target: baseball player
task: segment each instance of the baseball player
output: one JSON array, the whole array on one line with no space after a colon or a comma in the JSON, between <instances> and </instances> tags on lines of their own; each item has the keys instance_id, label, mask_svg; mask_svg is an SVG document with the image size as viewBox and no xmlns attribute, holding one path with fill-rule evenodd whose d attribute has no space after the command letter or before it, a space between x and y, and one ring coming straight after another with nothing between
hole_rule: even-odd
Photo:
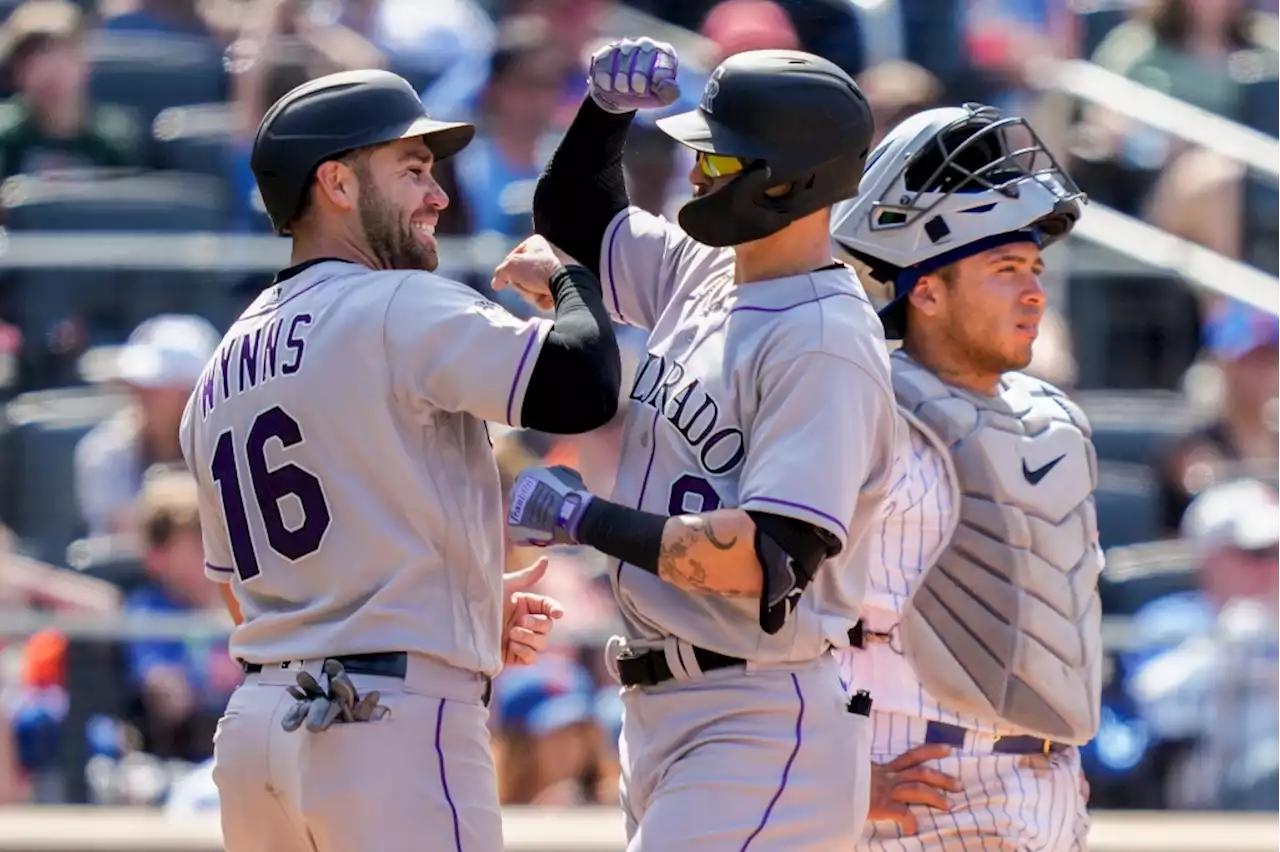
<instances>
[{"instance_id":1,"label":"baseball player","mask_svg":"<svg viewBox=\"0 0 1280 852\"><path fill-rule=\"evenodd\" d=\"M503 664L533 661L560 606L547 598L522 593L545 569L545 564L503 578L502 490L485 421L559 432L587 431L611 419L620 393L618 352L596 276L542 242L530 245L518 264L521 275L540 282L553 297L555 320L520 321L459 283L438 276L434 226L448 199L432 176L433 164L465 147L475 132L470 125L431 120L408 81L384 71L355 71L318 78L287 93L264 115L250 159L267 212L277 232L292 237L292 262L229 329L190 400L180 429L184 457L198 481L207 575L223 585L236 622L230 648L247 672L218 726L214 759L226 848L232 852L423 850L498 852L504 844L487 724L490 681Z\"/></svg>"},{"instance_id":2,"label":"baseball player","mask_svg":"<svg viewBox=\"0 0 1280 852\"><path fill-rule=\"evenodd\" d=\"M845 677L874 694L872 814L862 848L879 850L1082 849L1089 829L1077 746L1093 738L1100 713L1100 606L1096 588L1102 564L1095 515L1096 460L1084 414L1061 391L1017 371L1028 366L1044 306L1041 251L1074 228L1084 198L1022 118L1004 118L991 107L968 105L922 112L893 129L872 155L858 198L840 205L832 220L834 241L876 279L892 283L892 300L880 313L888 337L903 344L891 357L894 388L905 427L876 541L860 641L842 655Z\"/></svg>"},{"instance_id":3,"label":"baseball player","mask_svg":"<svg viewBox=\"0 0 1280 852\"><path fill-rule=\"evenodd\" d=\"M793 50L738 53L714 70L696 110L659 120L659 128L698 153L689 177L694 193L674 224L629 205L620 163L627 130L637 109L664 106L675 97L676 54L667 44L628 40L608 45L593 57L588 95L536 188L534 214L537 231L575 256L597 261L613 316L650 330L647 354L632 378L617 477L610 499L588 493L576 473L564 468L527 470L513 483L508 534L526 544L581 543L611 556L611 578L626 630L606 652L623 687L622 798L631 852L679 850L824 850L850 846L861 833L868 791L867 696L844 697L832 648L846 646L861 607L869 531L887 488L897 427L881 325L853 271L833 259L828 235L830 204L856 194L872 128L870 111L857 85L834 64Z\"/></svg>"}]
</instances>

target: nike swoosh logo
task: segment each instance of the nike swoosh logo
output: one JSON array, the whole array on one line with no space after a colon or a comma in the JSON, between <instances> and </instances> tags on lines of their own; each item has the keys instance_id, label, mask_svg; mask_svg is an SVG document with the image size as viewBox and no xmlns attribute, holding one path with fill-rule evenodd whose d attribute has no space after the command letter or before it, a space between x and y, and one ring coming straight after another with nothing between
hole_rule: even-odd
<instances>
[{"instance_id":1,"label":"nike swoosh logo","mask_svg":"<svg viewBox=\"0 0 1280 852\"><path fill-rule=\"evenodd\" d=\"M1022 462L1022 471L1027 482L1033 485L1037 484L1061 461L1066 457L1064 453L1041 467L1034 470L1028 469L1025 457Z\"/></svg>"}]
</instances>

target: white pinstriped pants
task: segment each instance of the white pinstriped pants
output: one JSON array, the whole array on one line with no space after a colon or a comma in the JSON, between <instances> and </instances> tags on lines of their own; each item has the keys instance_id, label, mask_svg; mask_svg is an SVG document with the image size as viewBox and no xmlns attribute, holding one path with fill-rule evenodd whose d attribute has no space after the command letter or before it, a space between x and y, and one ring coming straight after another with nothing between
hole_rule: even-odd
<instances>
[{"instance_id":1,"label":"white pinstriped pants","mask_svg":"<svg viewBox=\"0 0 1280 852\"><path fill-rule=\"evenodd\" d=\"M913 808L919 830L915 836L902 836L895 822L868 822L859 850L870 852L1082 852L1086 849L1090 822L1081 790L1079 753L1074 750L1048 755L992 754L993 737L970 734L963 748L932 766L961 780L963 791L952 798L959 803L949 813L921 807ZM872 761L884 763L925 742L926 721L899 714L872 712Z\"/></svg>"}]
</instances>

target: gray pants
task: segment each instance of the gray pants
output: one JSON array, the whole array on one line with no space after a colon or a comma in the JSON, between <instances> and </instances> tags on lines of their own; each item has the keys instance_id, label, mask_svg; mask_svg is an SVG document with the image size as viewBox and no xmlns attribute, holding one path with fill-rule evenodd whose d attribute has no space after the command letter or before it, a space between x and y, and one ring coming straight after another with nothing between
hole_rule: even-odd
<instances>
[{"instance_id":1,"label":"gray pants","mask_svg":"<svg viewBox=\"0 0 1280 852\"><path fill-rule=\"evenodd\" d=\"M868 805L870 777L870 724L868 718L850 713L834 658L828 654L817 660L784 668L716 670L687 680L623 689L624 717L620 748L622 769L621 796L627 824L628 852L752 852L851 849L861 836Z\"/></svg>"},{"instance_id":2,"label":"gray pants","mask_svg":"<svg viewBox=\"0 0 1280 852\"><path fill-rule=\"evenodd\" d=\"M352 679L360 693L378 689L391 714L382 720L357 724L336 724L324 732L283 731L279 721L294 701L285 690L301 668L320 678L321 659L265 668L261 674L251 674L231 698L216 735L213 775L219 794L224 841L227 852L423 852L499 852L503 849L502 822L487 724L488 712L481 702L484 685L477 675L461 672L427 658L411 655L405 680L353 674Z\"/></svg>"}]
</instances>

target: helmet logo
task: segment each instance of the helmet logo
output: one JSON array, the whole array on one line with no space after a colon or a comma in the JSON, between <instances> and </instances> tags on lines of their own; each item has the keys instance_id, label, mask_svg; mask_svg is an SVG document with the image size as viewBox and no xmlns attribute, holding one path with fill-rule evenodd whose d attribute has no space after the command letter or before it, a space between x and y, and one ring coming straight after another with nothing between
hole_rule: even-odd
<instances>
[{"instance_id":1,"label":"helmet logo","mask_svg":"<svg viewBox=\"0 0 1280 852\"><path fill-rule=\"evenodd\" d=\"M725 69L721 68L716 70L708 81L705 87L700 104L700 108L704 113L713 114L713 104L714 100L718 95L720 90L719 79Z\"/></svg>"}]
</instances>

